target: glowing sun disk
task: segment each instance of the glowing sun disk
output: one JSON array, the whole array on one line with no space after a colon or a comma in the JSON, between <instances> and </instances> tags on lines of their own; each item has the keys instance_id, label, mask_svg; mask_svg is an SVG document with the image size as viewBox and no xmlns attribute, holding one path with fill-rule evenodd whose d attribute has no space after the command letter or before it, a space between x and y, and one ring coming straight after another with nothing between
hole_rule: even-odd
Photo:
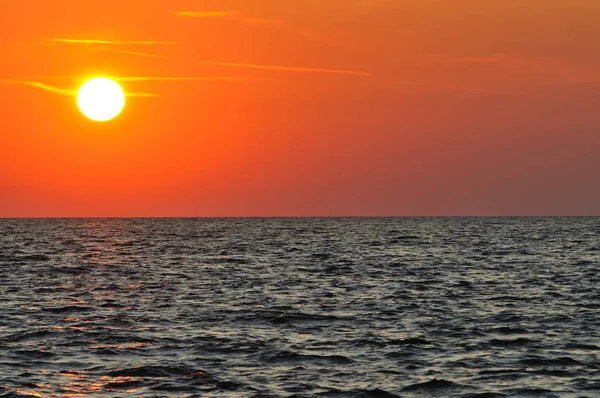
<instances>
[{"instance_id":1,"label":"glowing sun disk","mask_svg":"<svg viewBox=\"0 0 600 398\"><path fill-rule=\"evenodd\" d=\"M80 88L77 95L77 103L80 110L85 116L92 120L100 122L111 120L120 114L125 104L125 95L118 83L108 78L94 78L85 82Z\"/></svg>"}]
</instances>

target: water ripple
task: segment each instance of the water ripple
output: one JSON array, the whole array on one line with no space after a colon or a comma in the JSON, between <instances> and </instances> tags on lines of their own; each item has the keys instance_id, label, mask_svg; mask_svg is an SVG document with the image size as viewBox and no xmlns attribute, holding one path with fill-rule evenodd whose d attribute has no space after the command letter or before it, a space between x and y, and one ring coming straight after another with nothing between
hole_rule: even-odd
<instances>
[{"instance_id":1,"label":"water ripple","mask_svg":"<svg viewBox=\"0 0 600 398\"><path fill-rule=\"evenodd\" d=\"M351 218L347 219L180 219L0 220L0 397L56 396L241 397L362 397L433 396L446 397L595 396L599 390L600 319L597 315L600 299L599 218Z\"/></svg>"}]
</instances>

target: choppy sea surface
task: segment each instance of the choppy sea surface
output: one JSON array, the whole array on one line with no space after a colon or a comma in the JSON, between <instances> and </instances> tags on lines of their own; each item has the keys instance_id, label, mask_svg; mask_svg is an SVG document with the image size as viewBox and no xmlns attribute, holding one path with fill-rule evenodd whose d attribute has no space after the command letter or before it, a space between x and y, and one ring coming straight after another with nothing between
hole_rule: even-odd
<instances>
[{"instance_id":1,"label":"choppy sea surface","mask_svg":"<svg viewBox=\"0 0 600 398\"><path fill-rule=\"evenodd\" d=\"M0 220L0 397L42 396L51 397L139 396L144 397L400 397L427 396L452 397L599 397L600 389L600 218L344 218L336 219L124 219Z\"/></svg>"}]
</instances>

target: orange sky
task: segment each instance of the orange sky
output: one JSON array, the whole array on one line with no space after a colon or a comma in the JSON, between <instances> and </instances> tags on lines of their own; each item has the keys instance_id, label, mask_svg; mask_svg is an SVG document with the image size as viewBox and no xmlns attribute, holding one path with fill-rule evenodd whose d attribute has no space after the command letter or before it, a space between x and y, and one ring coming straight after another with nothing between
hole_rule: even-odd
<instances>
[{"instance_id":1,"label":"orange sky","mask_svg":"<svg viewBox=\"0 0 600 398\"><path fill-rule=\"evenodd\" d=\"M96 3L77 0L0 0L0 217L127 216L526 215L600 215L600 2L596 0L253 0L104 0ZM110 123L89 122L77 109L73 93L84 80L98 74L118 79L129 95L124 113Z\"/></svg>"}]
</instances>

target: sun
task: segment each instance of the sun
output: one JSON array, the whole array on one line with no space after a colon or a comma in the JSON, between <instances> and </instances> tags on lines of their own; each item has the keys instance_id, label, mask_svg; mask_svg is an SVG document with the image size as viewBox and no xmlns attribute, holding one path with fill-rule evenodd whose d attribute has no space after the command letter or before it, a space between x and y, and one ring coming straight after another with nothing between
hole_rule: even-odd
<instances>
[{"instance_id":1,"label":"sun","mask_svg":"<svg viewBox=\"0 0 600 398\"><path fill-rule=\"evenodd\" d=\"M85 82L80 88L77 95L77 103L80 110L85 116L94 121L103 122L111 120L120 114L125 104L125 95L122 89L117 82L108 78L101 77L91 79Z\"/></svg>"}]
</instances>

